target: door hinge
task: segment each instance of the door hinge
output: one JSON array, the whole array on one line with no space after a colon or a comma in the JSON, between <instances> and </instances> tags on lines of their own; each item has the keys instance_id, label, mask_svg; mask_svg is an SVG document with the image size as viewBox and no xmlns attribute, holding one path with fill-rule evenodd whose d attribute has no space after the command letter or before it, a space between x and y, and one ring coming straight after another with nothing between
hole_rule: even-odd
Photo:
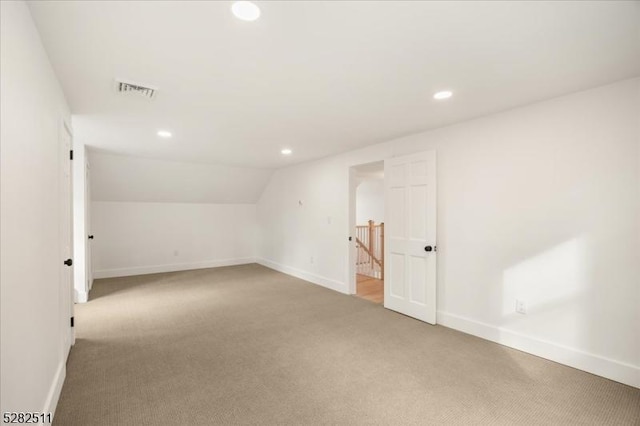
<instances>
[{"instance_id":1,"label":"door hinge","mask_svg":"<svg viewBox=\"0 0 640 426\"><path fill-rule=\"evenodd\" d=\"M73 150L70 150L70 160L73 160Z\"/></svg>"},{"instance_id":2,"label":"door hinge","mask_svg":"<svg viewBox=\"0 0 640 426\"><path fill-rule=\"evenodd\" d=\"M70 319L70 326L73 327L74 327L74 319L73 315Z\"/></svg>"}]
</instances>

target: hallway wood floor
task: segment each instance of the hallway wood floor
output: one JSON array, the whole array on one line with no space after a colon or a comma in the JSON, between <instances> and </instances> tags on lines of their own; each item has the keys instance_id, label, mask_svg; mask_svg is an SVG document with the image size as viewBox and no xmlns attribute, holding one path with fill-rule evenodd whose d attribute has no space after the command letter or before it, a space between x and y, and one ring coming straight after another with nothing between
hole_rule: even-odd
<instances>
[{"instance_id":1,"label":"hallway wood floor","mask_svg":"<svg viewBox=\"0 0 640 426\"><path fill-rule=\"evenodd\" d=\"M384 287L383 280L376 279L365 275L357 274L356 285L356 296L381 305L384 301Z\"/></svg>"}]
</instances>

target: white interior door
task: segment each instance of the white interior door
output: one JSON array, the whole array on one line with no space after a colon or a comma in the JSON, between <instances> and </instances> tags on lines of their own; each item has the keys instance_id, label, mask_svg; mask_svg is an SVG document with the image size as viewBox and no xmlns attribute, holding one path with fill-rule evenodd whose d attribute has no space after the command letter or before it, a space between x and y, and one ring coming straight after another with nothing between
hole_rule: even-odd
<instances>
[{"instance_id":1,"label":"white interior door","mask_svg":"<svg viewBox=\"0 0 640 426\"><path fill-rule=\"evenodd\" d=\"M94 238L91 228L91 224L90 205L91 201L90 180L90 166L88 161L85 161L85 225L86 229L85 250L85 274L87 282L86 285L86 290L87 294L91 290L93 281L92 268L92 242Z\"/></svg>"},{"instance_id":2,"label":"white interior door","mask_svg":"<svg viewBox=\"0 0 640 426\"><path fill-rule=\"evenodd\" d=\"M384 307L432 324L436 324L436 155L434 150L385 160L385 252Z\"/></svg>"},{"instance_id":3,"label":"white interior door","mask_svg":"<svg viewBox=\"0 0 640 426\"><path fill-rule=\"evenodd\" d=\"M73 227L72 204L72 173L71 160L72 140L70 130L63 124L60 139L60 160L61 164L60 183L60 235L62 259L60 259L61 269L60 289L61 325L65 339L63 343L63 354L65 360L71 347L75 342L74 330L71 326L71 319L75 313L73 303L74 297L73 274Z\"/></svg>"}]
</instances>

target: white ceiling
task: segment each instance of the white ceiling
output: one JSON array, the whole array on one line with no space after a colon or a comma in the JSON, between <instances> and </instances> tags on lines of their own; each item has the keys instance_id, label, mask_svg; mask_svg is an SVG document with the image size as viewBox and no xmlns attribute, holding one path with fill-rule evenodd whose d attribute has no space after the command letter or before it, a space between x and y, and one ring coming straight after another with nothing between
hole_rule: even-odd
<instances>
[{"instance_id":1,"label":"white ceiling","mask_svg":"<svg viewBox=\"0 0 640 426\"><path fill-rule=\"evenodd\" d=\"M316 158L630 77L640 75L640 11L639 2L412 2L319 1L315 2L258 2L263 14L257 22L238 21L230 12L231 2L39 1L30 3L31 11L73 112L76 137L89 145L112 153L171 160L270 168ZM158 87L160 92L154 101L119 97L112 88L115 77ZM446 88L454 91L453 99L438 102L432 99L433 92ZM171 130L175 136L169 140L159 140L155 133L159 128ZM281 147L291 147L295 153L288 159L279 155Z\"/></svg>"}]
</instances>

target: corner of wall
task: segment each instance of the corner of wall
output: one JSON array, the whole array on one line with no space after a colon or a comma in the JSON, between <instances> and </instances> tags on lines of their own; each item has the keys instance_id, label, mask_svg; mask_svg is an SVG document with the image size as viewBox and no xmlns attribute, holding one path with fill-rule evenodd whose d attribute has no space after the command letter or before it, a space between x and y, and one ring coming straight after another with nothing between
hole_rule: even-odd
<instances>
[{"instance_id":1,"label":"corner of wall","mask_svg":"<svg viewBox=\"0 0 640 426\"><path fill-rule=\"evenodd\" d=\"M256 259L256 263L277 271L281 272L324 287L345 294L349 294L349 291L347 283L334 280L315 274L295 268L287 266L262 258Z\"/></svg>"}]
</instances>

